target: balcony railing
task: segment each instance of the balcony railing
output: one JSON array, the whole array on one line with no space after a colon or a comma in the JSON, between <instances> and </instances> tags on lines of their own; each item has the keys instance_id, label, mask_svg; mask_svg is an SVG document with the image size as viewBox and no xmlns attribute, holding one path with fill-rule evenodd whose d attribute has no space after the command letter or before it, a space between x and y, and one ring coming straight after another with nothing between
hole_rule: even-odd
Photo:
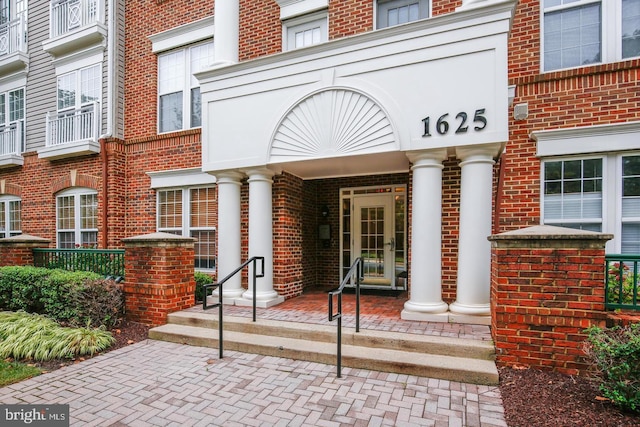
<instances>
[{"instance_id":1,"label":"balcony railing","mask_svg":"<svg viewBox=\"0 0 640 427\"><path fill-rule=\"evenodd\" d=\"M640 310L639 279L640 255L629 255L611 254L605 256L606 268L605 291L605 305L607 309L614 309Z\"/></svg>"},{"instance_id":2,"label":"balcony railing","mask_svg":"<svg viewBox=\"0 0 640 427\"><path fill-rule=\"evenodd\" d=\"M24 126L24 121L19 121L4 127L0 127L0 156L13 155L11 154L20 155L24 150L23 142Z\"/></svg>"},{"instance_id":3,"label":"balcony railing","mask_svg":"<svg viewBox=\"0 0 640 427\"><path fill-rule=\"evenodd\" d=\"M46 147L52 147L83 141L98 141L100 132L100 110L98 101L79 108L56 113L48 113L46 120L47 124Z\"/></svg>"},{"instance_id":4,"label":"balcony railing","mask_svg":"<svg viewBox=\"0 0 640 427\"><path fill-rule=\"evenodd\" d=\"M55 0L50 2L50 38L55 38L66 34L77 29L85 27L94 23L102 21L101 11L103 10L104 0Z\"/></svg>"},{"instance_id":5,"label":"balcony railing","mask_svg":"<svg viewBox=\"0 0 640 427\"><path fill-rule=\"evenodd\" d=\"M26 28L24 16L21 13L20 16L12 20L0 25L0 59L5 56L18 52L26 52L26 45L25 41L26 33Z\"/></svg>"}]
</instances>

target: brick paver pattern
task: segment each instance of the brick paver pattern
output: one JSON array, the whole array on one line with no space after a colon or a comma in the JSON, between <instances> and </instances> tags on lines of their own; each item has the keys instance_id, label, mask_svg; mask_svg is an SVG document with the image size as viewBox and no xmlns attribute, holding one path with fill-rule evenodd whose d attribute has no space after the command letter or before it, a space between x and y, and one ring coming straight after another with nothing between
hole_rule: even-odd
<instances>
[{"instance_id":1,"label":"brick paver pattern","mask_svg":"<svg viewBox=\"0 0 640 427\"><path fill-rule=\"evenodd\" d=\"M342 378L336 378L336 366L228 351L223 359L218 359L217 350L158 341L146 340L46 374L0 389L0 403L58 403L70 405L71 425L76 426L421 426L506 426L498 387L476 385L405 375L378 372L362 369L342 368Z\"/></svg>"}]
</instances>

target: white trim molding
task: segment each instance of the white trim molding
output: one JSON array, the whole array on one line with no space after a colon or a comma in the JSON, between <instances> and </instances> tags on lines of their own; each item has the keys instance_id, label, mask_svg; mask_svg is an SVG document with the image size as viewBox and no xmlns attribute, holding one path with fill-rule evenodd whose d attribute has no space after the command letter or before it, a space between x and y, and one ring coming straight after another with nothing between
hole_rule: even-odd
<instances>
[{"instance_id":1,"label":"white trim molding","mask_svg":"<svg viewBox=\"0 0 640 427\"><path fill-rule=\"evenodd\" d=\"M640 134L640 121L632 122L590 126L537 131L532 132L530 136L537 144L536 156L543 157L595 153L632 150L640 149L640 143L638 138Z\"/></svg>"},{"instance_id":2,"label":"white trim molding","mask_svg":"<svg viewBox=\"0 0 640 427\"><path fill-rule=\"evenodd\" d=\"M200 168L192 168L188 169L180 169L167 171L153 172L147 172L147 174L151 179L151 184L150 188L154 189L178 187L189 187L201 185L215 185L217 181L215 176L202 172Z\"/></svg>"},{"instance_id":3,"label":"white trim molding","mask_svg":"<svg viewBox=\"0 0 640 427\"><path fill-rule=\"evenodd\" d=\"M208 39L212 39L214 35L214 17L210 16L199 20L148 36L152 44L152 52L157 53L166 51L193 43Z\"/></svg>"}]
</instances>

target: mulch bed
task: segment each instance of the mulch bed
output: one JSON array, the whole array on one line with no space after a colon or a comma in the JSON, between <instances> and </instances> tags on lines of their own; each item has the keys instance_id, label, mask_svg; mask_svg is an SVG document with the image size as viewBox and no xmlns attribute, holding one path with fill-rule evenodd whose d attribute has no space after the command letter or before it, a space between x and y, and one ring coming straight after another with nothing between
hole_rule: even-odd
<instances>
[{"instance_id":1,"label":"mulch bed","mask_svg":"<svg viewBox=\"0 0 640 427\"><path fill-rule=\"evenodd\" d=\"M500 368L500 389L504 407L506 421L510 427L534 427L596 426L625 427L640 426L640 414L622 413L607 400L599 394L597 384L584 377L569 376L558 373L525 368Z\"/></svg>"}]
</instances>

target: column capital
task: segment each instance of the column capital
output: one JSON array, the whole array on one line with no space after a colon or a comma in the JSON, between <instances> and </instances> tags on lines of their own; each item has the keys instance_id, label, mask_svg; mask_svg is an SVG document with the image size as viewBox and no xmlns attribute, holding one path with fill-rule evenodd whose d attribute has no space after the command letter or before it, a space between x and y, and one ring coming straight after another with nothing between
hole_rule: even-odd
<instances>
[{"instance_id":1,"label":"column capital","mask_svg":"<svg viewBox=\"0 0 640 427\"><path fill-rule=\"evenodd\" d=\"M240 184L240 181L244 178L244 174L240 172L236 171L223 171L214 173L216 180L217 185L230 183L233 184Z\"/></svg>"},{"instance_id":2,"label":"column capital","mask_svg":"<svg viewBox=\"0 0 640 427\"><path fill-rule=\"evenodd\" d=\"M412 169L420 166L439 166L443 167L442 162L448 158L448 153L446 148L439 148L441 149L423 150L419 151L407 152L406 155L410 161L413 164Z\"/></svg>"},{"instance_id":3,"label":"column capital","mask_svg":"<svg viewBox=\"0 0 640 427\"><path fill-rule=\"evenodd\" d=\"M461 163L475 161L490 161L494 164L494 159L501 153L504 147L504 143L492 143L492 144L464 146L456 147L455 150L456 157L460 159Z\"/></svg>"},{"instance_id":4,"label":"column capital","mask_svg":"<svg viewBox=\"0 0 640 427\"><path fill-rule=\"evenodd\" d=\"M272 182L272 179L275 174L275 172L271 170L266 167L255 167L257 168L246 169L242 171L249 176L249 182L257 181L259 180Z\"/></svg>"}]
</instances>

